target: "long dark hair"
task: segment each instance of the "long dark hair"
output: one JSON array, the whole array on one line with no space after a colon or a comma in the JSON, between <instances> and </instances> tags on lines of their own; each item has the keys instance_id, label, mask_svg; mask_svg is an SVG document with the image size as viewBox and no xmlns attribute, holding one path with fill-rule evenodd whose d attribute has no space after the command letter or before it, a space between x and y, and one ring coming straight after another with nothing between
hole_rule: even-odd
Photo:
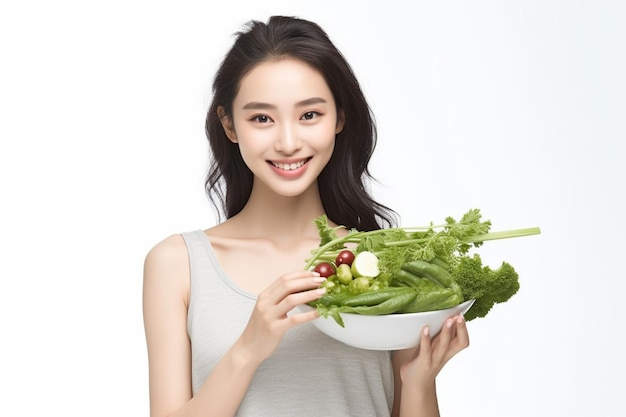
<instances>
[{"instance_id":1,"label":"long dark hair","mask_svg":"<svg viewBox=\"0 0 626 417\"><path fill-rule=\"evenodd\" d=\"M377 229L395 224L395 212L374 200L366 189L364 181L373 179L368 169L368 165L376 144L376 127L373 115L352 69L321 27L315 23L295 17L272 16L267 23L252 20L246 26L246 30L237 32L235 43L226 55L217 72L213 84L213 98L206 120L206 132L213 155L205 183L206 191L219 216L223 213L229 218L240 212L247 202L252 189L253 175L242 159L238 146L229 140L220 122L217 109L222 106L226 115L232 119L232 105L244 75L257 65L269 59L284 57L296 58L317 69L325 79L335 99L338 114L344 114L345 123L341 132L337 135L333 155L318 177L318 184L322 204L328 218L338 224L364 231Z\"/></svg>"}]
</instances>

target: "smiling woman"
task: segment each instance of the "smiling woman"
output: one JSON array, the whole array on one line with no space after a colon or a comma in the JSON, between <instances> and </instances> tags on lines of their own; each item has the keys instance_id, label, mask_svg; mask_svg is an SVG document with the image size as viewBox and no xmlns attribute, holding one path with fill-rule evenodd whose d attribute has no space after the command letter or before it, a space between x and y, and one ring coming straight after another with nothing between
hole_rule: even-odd
<instances>
[{"instance_id":1,"label":"smiling woman","mask_svg":"<svg viewBox=\"0 0 626 417\"><path fill-rule=\"evenodd\" d=\"M307 189L313 198L319 198L316 180L332 155L337 134L342 130L343 123L337 113L333 95L321 74L313 68L299 60L286 58L259 64L241 79L239 91L233 103L232 118L226 115L223 106L217 109L228 138L239 146L239 150L246 165L253 173L254 181L253 191L259 192L259 187L267 187L280 194L294 196L301 194ZM287 182L280 179L292 180Z\"/></svg>"},{"instance_id":2,"label":"smiling woman","mask_svg":"<svg viewBox=\"0 0 626 417\"><path fill-rule=\"evenodd\" d=\"M320 22L351 64L376 115L379 140L369 166L378 181L369 184L375 198L396 210L408 226L476 206L504 228L537 223L545 229L540 240L513 239L486 246L485 262L507 259L520 267L521 289L513 302L484 322L468 322L473 346L453 358L436 380L442 415L472 417L624 416L622 375L626 375L626 340L619 329L626 284L621 268L606 259L622 259L626 226L624 142L626 135L626 54L626 1L529 0L353 2L345 1L228 1L219 3L197 0L178 3L153 1L31 1L1 1L0 138L1 209L0 304L2 339L0 359L1 415L16 417L112 417L148 415L147 355L140 308L142 263L148 249L169 234L216 224L204 191L208 144L204 132L213 76L235 38L231 35L253 16L265 21L271 12L298 15ZM348 117L335 143L341 157L323 172L319 188L326 208L340 222L341 209L367 217L352 189L358 166L370 145L356 130L371 127L363 110L352 111L360 99L346 74L313 55L325 45L307 38L311 66L324 73L337 104ZM252 175L244 164L236 165L238 146L224 138L223 171L233 169L228 181L229 207L239 213L251 194ZM308 386L307 404L324 396L328 380L338 381L339 369L308 385L311 368L328 369L303 339L302 350L289 352L307 364L297 385ZM241 334L251 314L240 305L212 299L217 311L210 322L226 323L210 334ZM218 89L238 87L241 65L254 62L246 57L228 68ZM291 270L288 232L279 257L266 250L278 269ZM244 275L264 276L251 259L233 253L231 261L240 263ZM150 342L150 356L158 363L160 343ZM296 395L292 388L271 382L286 397ZM259 257L259 242L250 238L248 250ZM188 336L183 330L162 337L178 341ZM321 344L326 356L333 355L334 344ZM233 100L220 94L218 102L227 108ZM350 380L334 386L347 395ZM356 370L362 358L353 358L346 367ZM259 294L252 280L245 294ZM205 351L219 351L215 337ZM585 307L573 310L574 300L585 300ZM157 383L173 375L150 376ZM270 211L284 207L278 197ZM209 125L224 131L218 118ZM169 313L168 296L161 307ZM212 281L216 274L201 273Z\"/></svg>"},{"instance_id":3,"label":"smiling woman","mask_svg":"<svg viewBox=\"0 0 626 417\"><path fill-rule=\"evenodd\" d=\"M219 214L231 217L238 213L248 201L252 187L253 175L242 159L241 153L237 147L227 146L228 140L222 122L224 115L232 119L235 99L244 78L259 63L276 64L285 59L298 60L294 65L305 66L308 73L317 72L316 77L322 76L325 85L319 96L307 96L292 90L297 96L294 101L307 100L318 97L322 98L330 91L333 97L326 97L327 104L334 103L336 116L338 120L336 128L342 128L336 137L335 150L317 181L325 209L336 222L363 230L368 230L392 223L389 209L375 201L364 191L363 180L369 176L368 166L376 141L376 131L369 106L361 90L359 83L347 62L318 25L303 20L275 17L265 26L257 22L249 24L247 32L241 32L217 72L213 86L213 100L207 116L206 128L214 158L206 182L206 187ZM301 73L282 73L283 79L276 81L297 83ZM276 105L270 89L270 99L262 103ZM342 187L337 187L337 178L342 178ZM266 81L259 76L261 84Z\"/></svg>"},{"instance_id":4,"label":"smiling woman","mask_svg":"<svg viewBox=\"0 0 626 417\"><path fill-rule=\"evenodd\" d=\"M144 314L149 356L151 416L201 415L274 416L393 416L439 415L434 380L446 361L468 345L468 335L462 316L452 319L432 344L427 332L414 331L422 340L421 351L390 352L357 349L334 341L314 329L310 322L318 317L317 311L294 312L295 307L322 297L324 276L304 268L304 261L320 241L313 219L325 214L332 223L367 231L393 224L393 212L370 197L364 183L369 174L367 168L376 140L373 118L357 81L346 61L317 24L296 18L272 17L267 24L253 21L238 37L219 69L214 82L214 97L207 116L207 132L213 158L206 185L210 196L226 220L209 229L173 235L158 243L146 256L144 278Z\"/></svg>"}]
</instances>

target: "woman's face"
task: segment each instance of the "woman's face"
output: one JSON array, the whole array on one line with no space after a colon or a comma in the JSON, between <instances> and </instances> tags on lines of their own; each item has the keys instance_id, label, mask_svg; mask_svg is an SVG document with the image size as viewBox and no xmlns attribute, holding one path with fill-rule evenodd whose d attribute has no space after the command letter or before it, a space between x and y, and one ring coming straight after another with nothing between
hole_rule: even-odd
<instances>
[{"instance_id":1,"label":"woman's face","mask_svg":"<svg viewBox=\"0 0 626 417\"><path fill-rule=\"evenodd\" d=\"M243 160L255 175L255 187L259 181L276 193L286 196L300 195L316 182L318 176L329 160L333 152L336 134L341 131L343 123L339 120L333 95L323 77L318 71L301 61L289 58L267 62L258 65L242 78L239 91L233 103L232 121L222 117L225 129L231 141L238 143Z\"/></svg>"}]
</instances>

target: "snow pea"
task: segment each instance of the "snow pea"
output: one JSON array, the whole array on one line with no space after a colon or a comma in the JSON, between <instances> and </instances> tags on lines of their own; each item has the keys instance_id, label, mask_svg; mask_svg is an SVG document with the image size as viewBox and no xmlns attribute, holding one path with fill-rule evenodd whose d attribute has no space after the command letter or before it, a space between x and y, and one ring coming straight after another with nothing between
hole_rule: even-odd
<instances>
[{"instance_id":1,"label":"snow pea","mask_svg":"<svg viewBox=\"0 0 626 417\"><path fill-rule=\"evenodd\" d=\"M432 263L421 260L417 260L408 262L402 265L402 269L412 273L412 274L429 279L443 288L447 288L452 285L453 279L450 273L440 266Z\"/></svg>"},{"instance_id":2,"label":"snow pea","mask_svg":"<svg viewBox=\"0 0 626 417\"><path fill-rule=\"evenodd\" d=\"M404 269L401 269L393 272L393 280L392 282L394 285L408 287L417 287L424 278L422 278Z\"/></svg>"},{"instance_id":3,"label":"snow pea","mask_svg":"<svg viewBox=\"0 0 626 417\"><path fill-rule=\"evenodd\" d=\"M431 291L418 294L413 300L398 312L401 313L415 313L429 311L441 310L453 307L461 303L463 300L462 296L452 289L446 289L442 288L435 291Z\"/></svg>"},{"instance_id":4,"label":"snow pea","mask_svg":"<svg viewBox=\"0 0 626 417\"><path fill-rule=\"evenodd\" d=\"M344 300L353 296L353 294L347 293L335 293L331 294L326 294L320 298L309 304L309 305L316 306L320 304L328 307L333 306L339 306Z\"/></svg>"},{"instance_id":5,"label":"snow pea","mask_svg":"<svg viewBox=\"0 0 626 417\"><path fill-rule=\"evenodd\" d=\"M397 312L405 307L418 296L416 291L412 290L413 291L404 291L397 295L386 300L379 304L370 306L358 306L354 307L344 306L340 307L340 312L353 313L367 315L382 315L391 314Z\"/></svg>"},{"instance_id":6,"label":"snow pea","mask_svg":"<svg viewBox=\"0 0 626 417\"><path fill-rule=\"evenodd\" d=\"M351 307L364 306L372 306L380 304L392 297L409 292L414 292L414 289L403 287L391 287L376 291L370 291L349 297L342 301L342 305Z\"/></svg>"}]
</instances>

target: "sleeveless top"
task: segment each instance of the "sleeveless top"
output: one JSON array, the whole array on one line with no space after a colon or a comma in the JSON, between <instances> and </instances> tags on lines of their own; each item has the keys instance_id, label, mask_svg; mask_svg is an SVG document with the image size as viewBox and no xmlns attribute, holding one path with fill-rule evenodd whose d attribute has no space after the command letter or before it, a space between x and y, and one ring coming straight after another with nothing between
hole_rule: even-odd
<instances>
[{"instance_id":1,"label":"sleeveless top","mask_svg":"<svg viewBox=\"0 0 626 417\"><path fill-rule=\"evenodd\" d=\"M272 356L265 360L257 370L236 415L240 417L252 416L257 417L315 417L334 416L385 417L390 415L393 398L393 372L391 364L391 352L358 349L346 345L327 336L318 330L310 323L305 323L287 331ZM188 312L187 329L191 344L192 358L192 388L195 395L211 371L244 330L256 300L256 296L239 288L222 270L213 251L208 237L201 229L181 234L187 247L190 261L190 298Z\"/></svg>"}]
</instances>

